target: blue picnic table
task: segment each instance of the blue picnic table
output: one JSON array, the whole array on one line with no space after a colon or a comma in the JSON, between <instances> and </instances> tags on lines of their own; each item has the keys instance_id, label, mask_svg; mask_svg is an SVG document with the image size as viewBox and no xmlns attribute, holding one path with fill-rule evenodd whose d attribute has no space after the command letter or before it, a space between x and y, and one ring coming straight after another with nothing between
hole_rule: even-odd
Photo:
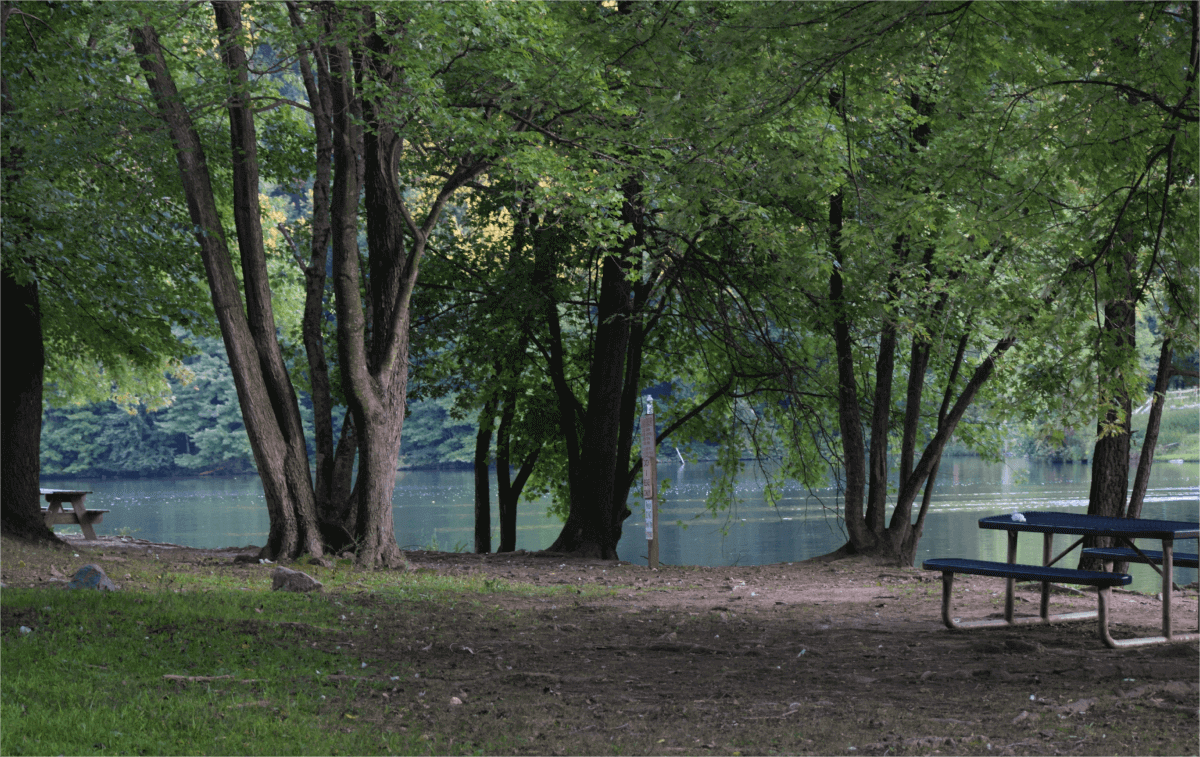
<instances>
[{"instance_id":1,"label":"blue picnic table","mask_svg":"<svg viewBox=\"0 0 1200 757\"><path fill-rule=\"evenodd\" d=\"M1006 531L1008 535L1006 563L950 558L938 558L925 561L922 567L943 572L943 620L950 628L963 628L1098 618L1100 635L1106 645L1116 648L1175 641L1192 641L1200 638L1200 633L1176 633L1172 630L1171 613L1173 586L1173 566L1178 565L1196 566L1198 557L1193 554L1174 555L1174 542L1200 538L1200 522L1118 518L1082 514L1033 511L985 517L979 520L980 528ZM1162 577L1162 636L1114 640L1108 628L1108 607L1111 588L1131 583L1132 578L1125 573L1111 573L1111 564L1117 561L1150 564ZM1004 620L963 622L954 621L950 612L950 592L955 572L1003 577L1007 580ZM1051 582L1079 584L1096 587L1099 608L1094 612L1049 615L1049 596ZM1106 571L1090 571L1053 567L1088 537L1114 537L1123 547L1085 549L1084 553L1100 558L1106 565ZM1030 580L1042 583L1040 611L1038 618L1018 618L1014 616L1014 585L1016 580ZM1016 563L1018 535L1022 532L1043 533L1042 566L1024 565ZM1053 556L1054 534L1075 535L1081 537L1057 556ZM1139 547L1134 540L1159 541L1162 550L1150 550Z\"/></svg>"}]
</instances>

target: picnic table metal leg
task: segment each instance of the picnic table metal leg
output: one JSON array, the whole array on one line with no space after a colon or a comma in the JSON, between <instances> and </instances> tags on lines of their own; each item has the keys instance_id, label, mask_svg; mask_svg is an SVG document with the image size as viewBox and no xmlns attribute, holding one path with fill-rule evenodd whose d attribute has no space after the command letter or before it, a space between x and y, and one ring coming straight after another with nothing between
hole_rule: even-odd
<instances>
[{"instance_id":1,"label":"picnic table metal leg","mask_svg":"<svg viewBox=\"0 0 1200 757\"><path fill-rule=\"evenodd\" d=\"M1009 576L1006 580L1006 590L1004 616L1007 623L1012 623L1014 619L1014 601L1015 579ZM1018 533L1015 531L1008 531L1007 554L1007 560L1008 564L1016 564L1017 550L1017 539Z\"/></svg>"},{"instance_id":2,"label":"picnic table metal leg","mask_svg":"<svg viewBox=\"0 0 1200 757\"><path fill-rule=\"evenodd\" d=\"M954 629L959 628L951 616L950 610L954 573L945 570L942 575L942 616L944 624L949 628Z\"/></svg>"},{"instance_id":3,"label":"picnic table metal leg","mask_svg":"<svg viewBox=\"0 0 1200 757\"><path fill-rule=\"evenodd\" d=\"M1162 572L1162 612L1163 634L1166 639L1171 640L1172 636L1171 619L1171 613L1173 586L1173 538L1164 538L1162 544L1163 559Z\"/></svg>"},{"instance_id":4,"label":"picnic table metal leg","mask_svg":"<svg viewBox=\"0 0 1200 757\"><path fill-rule=\"evenodd\" d=\"M1101 586L1098 590L1098 619L1100 636L1105 645L1111 648L1119 648L1123 646L1129 646L1113 639L1109 630L1108 623L1108 609L1111 592L1110 588Z\"/></svg>"},{"instance_id":5,"label":"picnic table metal leg","mask_svg":"<svg viewBox=\"0 0 1200 757\"><path fill-rule=\"evenodd\" d=\"M1049 611L1050 583L1045 581L1041 583L1040 611L1040 615L1043 619L1048 621ZM1051 532L1045 532L1043 542L1043 565L1049 565L1052 563L1054 534Z\"/></svg>"}]
</instances>

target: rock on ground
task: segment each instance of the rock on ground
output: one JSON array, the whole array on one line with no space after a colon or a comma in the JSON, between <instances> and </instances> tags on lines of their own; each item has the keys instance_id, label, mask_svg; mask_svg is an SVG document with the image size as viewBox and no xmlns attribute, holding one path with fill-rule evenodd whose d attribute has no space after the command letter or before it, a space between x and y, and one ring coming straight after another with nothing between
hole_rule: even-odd
<instances>
[{"instance_id":1,"label":"rock on ground","mask_svg":"<svg viewBox=\"0 0 1200 757\"><path fill-rule=\"evenodd\" d=\"M308 574L283 567L277 567L272 575L272 590L281 591L305 592L322 590L323 585Z\"/></svg>"},{"instance_id":2,"label":"rock on ground","mask_svg":"<svg viewBox=\"0 0 1200 757\"><path fill-rule=\"evenodd\" d=\"M65 587L69 589L91 589L111 591L118 589L101 567L95 564L88 564L78 570L70 582Z\"/></svg>"}]
</instances>

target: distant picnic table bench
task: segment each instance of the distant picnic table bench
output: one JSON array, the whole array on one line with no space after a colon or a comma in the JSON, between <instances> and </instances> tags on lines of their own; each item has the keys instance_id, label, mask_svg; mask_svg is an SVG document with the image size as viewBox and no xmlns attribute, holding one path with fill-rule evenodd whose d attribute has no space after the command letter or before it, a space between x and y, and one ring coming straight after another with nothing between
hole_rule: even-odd
<instances>
[{"instance_id":1,"label":"distant picnic table bench","mask_svg":"<svg viewBox=\"0 0 1200 757\"><path fill-rule=\"evenodd\" d=\"M1152 550L1135 550L1131 548L1084 548L1081 553L1085 556L1100 558L1107 564L1115 562L1124 562L1157 565L1163 565L1163 552ZM1200 565L1200 556L1194 554L1174 552L1172 556L1173 566L1197 569Z\"/></svg>"},{"instance_id":2,"label":"distant picnic table bench","mask_svg":"<svg viewBox=\"0 0 1200 757\"><path fill-rule=\"evenodd\" d=\"M49 507L41 509L47 527L62 524L78 524L87 540L98 540L92 524L102 522L104 514L110 510L88 510L84 503L86 496L94 492L85 490L63 490L40 488L39 493L45 497ZM63 507L63 502L70 502L72 510L68 512Z\"/></svg>"}]
</instances>

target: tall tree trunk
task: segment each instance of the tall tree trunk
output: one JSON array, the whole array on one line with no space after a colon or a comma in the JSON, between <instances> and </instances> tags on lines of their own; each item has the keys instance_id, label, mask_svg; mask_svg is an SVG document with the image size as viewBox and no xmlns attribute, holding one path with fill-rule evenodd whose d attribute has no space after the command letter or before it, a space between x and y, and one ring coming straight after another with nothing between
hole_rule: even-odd
<instances>
[{"instance_id":1,"label":"tall tree trunk","mask_svg":"<svg viewBox=\"0 0 1200 757\"><path fill-rule=\"evenodd\" d=\"M1157 444L1166 392L1172 375L1173 348L1171 337L1165 337L1161 346L1155 382L1147 424L1134 481L1125 514L1129 518L1140 518ZM1112 567L1115 572L1127 572L1129 563L1118 562Z\"/></svg>"},{"instance_id":2,"label":"tall tree trunk","mask_svg":"<svg viewBox=\"0 0 1200 757\"><path fill-rule=\"evenodd\" d=\"M915 522L906 530L903 539L899 540L898 564L908 566L914 563L918 544L923 533L923 528L931 503L932 495L940 465L940 456L934 460L924 485L921 505ZM954 360L946 384L938 414L935 435L944 427L969 340L969 334L963 334L959 340ZM893 514L893 523L909 523L910 515L904 507L898 506ZM910 463L908 472L901 477L901 481L908 481L912 474ZM926 343L923 351L927 360L929 348Z\"/></svg>"},{"instance_id":3,"label":"tall tree trunk","mask_svg":"<svg viewBox=\"0 0 1200 757\"><path fill-rule=\"evenodd\" d=\"M369 354L365 339L366 324L361 295L358 243L358 206L360 186L357 162L355 121L352 108L354 71L348 44L334 36L343 13L337 7L325 7L326 31L330 38L327 54L330 67L334 171L331 192L331 229L334 289L336 294L339 358L348 402L358 440L359 470L355 489L357 497L354 529L357 545L356 561L363 566L397 566L405 563L395 539L392 504L407 377L407 330L401 344L393 341L381 356ZM368 244L395 239L390 230L381 229L380 213L388 210L391 202L379 196L381 178L376 174L368 184L368 225ZM381 157L377 137L363 162L363 174L384 172L390 163ZM373 323L373 347L391 331L394 322ZM393 247L379 256L404 254ZM400 325L407 328L407 300Z\"/></svg>"},{"instance_id":4,"label":"tall tree trunk","mask_svg":"<svg viewBox=\"0 0 1200 757\"><path fill-rule=\"evenodd\" d=\"M2 340L5 367L0 398L0 424L0 528L4 535L28 541L59 542L41 515L39 485L44 356L37 280L19 283L10 267L0 273L0 297Z\"/></svg>"},{"instance_id":5,"label":"tall tree trunk","mask_svg":"<svg viewBox=\"0 0 1200 757\"><path fill-rule=\"evenodd\" d=\"M874 535L882 534L884 530L888 491L888 437L890 428L891 392L894 379L894 359L897 339L895 326L886 316L881 334L875 369L875 390L873 404L869 447L867 503L865 520L866 526Z\"/></svg>"},{"instance_id":6,"label":"tall tree trunk","mask_svg":"<svg viewBox=\"0 0 1200 757\"><path fill-rule=\"evenodd\" d=\"M556 230L539 223L537 217L530 220L534 252L534 291L541 303L542 319L547 331L547 371L556 397L557 419L567 458L568 489L573 490L583 485L578 479L582 466L580 460L580 420L585 413L567 380L565 362L565 352L554 276L558 248L562 243Z\"/></svg>"},{"instance_id":7,"label":"tall tree trunk","mask_svg":"<svg viewBox=\"0 0 1200 757\"><path fill-rule=\"evenodd\" d=\"M484 404L479 416L473 464L474 472L474 532L475 552L479 554L487 554L491 552L491 525L489 461L498 397L493 397Z\"/></svg>"},{"instance_id":8,"label":"tall tree trunk","mask_svg":"<svg viewBox=\"0 0 1200 757\"><path fill-rule=\"evenodd\" d=\"M243 288L246 294L247 317L274 416L285 445L283 466L288 500L294 506L283 509L278 522L272 520L267 548L275 554L296 557L301 552L322 555L321 537L317 522L316 500L309 468L307 445L297 399L277 337L261 222L256 130L248 90L247 58L238 38L243 29L239 2L212 2L221 40L221 56L228 72L231 91L227 107L230 125L235 225L240 255Z\"/></svg>"},{"instance_id":9,"label":"tall tree trunk","mask_svg":"<svg viewBox=\"0 0 1200 757\"><path fill-rule=\"evenodd\" d=\"M303 266L305 278L305 304L301 329L309 371L313 409L313 430L315 453L315 476L314 489L318 518L324 534L325 525L335 522L339 503L334 503L334 481L336 458L332 413L334 404L324 341L324 302L330 234L330 186L332 171L332 135L330 89L328 66L321 45L300 45L298 62L312 112L315 138L315 169L312 193L311 237L308 263ZM287 2L289 18L296 32L303 32L305 24L296 1Z\"/></svg>"},{"instance_id":10,"label":"tall tree trunk","mask_svg":"<svg viewBox=\"0 0 1200 757\"><path fill-rule=\"evenodd\" d=\"M32 260L29 264L28 280L18 280L18 273L9 265L0 270L0 344L3 350L4 377L0 385L0 534L28 541L59 541L44 521L40 507L40 442L45 358L38 285ZM5 153L2 166L5 193L21 178L20 152L13 150ZM6 77L0 74L0 114L7 117L13 107ZM0 5L0 40L6 40L7 22L13 8L9 2ZM5 238L5 246L18 246L20 241Z\"/></svg>"},{"instance_id":11,"label":"tall tree trunk","mask_svg":"<svg viewBox=\"0 0 1200 757\"><path fill-rule=\"evenodd\" d=\"M901 565L911 565L917 542L913 541L908 547L904 546L913 530L910 522L912 507L916 497L939 465L944 449L962 418L980 390L994 373L997 361L1017 342L1015 336L1007 336L998 341L986 358L978 365L934 436L926 446L922 455L908 479L902 482L896 500L896 504L882 556Z\"/></svg>"},{"instance_id":12,"label":"tall tree trunk","mask_svg":"<svg viewBox=\"0 0 1200 757\"><path fill-rule=\"evenodd\" d=\"M914 336L910 357L909 378L905 403L905 413L901 449L899 479L904 480L911 474L914 461L917 437L920 429L920 412L926 373L931 347L929 342Z\"/></svg>"},{"instance_id":13,"label":"tall tree trunk","mask_svg":"<svg viewBox=\"0 0 1200 757\"><path fill-rule=\"evenodd\" d=\"M498 510L500 537L498 552L511 552L516 549L517 500L519 496L512 493L510 445L510 428L515 415L512 401L507 395L502 403L500 420L497 432L497 449L496 454Z\"/></svg>"},{"instance_id":14,"label":"tall tree trunk","mask_svg":"<svg viewBox=\"0 0 1200 757\"><path fill-rule=\"evenodd\" d=\"M619 423L614 471L613 498L610 512L613 547L620 541L624 520L633 515L628 507L628 496L632 482L624 472L631 455L635 424L639 415L638 404L646 331L642 313L653 284L649 281L634 286L634 297L630 321L630 331L626 350L624 383L619 415Z\"/></svg>"},{"instance_id":15,"label":"tall tree trunk","mask_svg":"<svg viewBox=\"0 0 1200 757\"><path fill-rule=\"evenodd\" d=\"M333 274L338 322L339 364L359 443L358 514L355 526L358 548L356 560L360 566L396 566L405 563L395 539L392 501L406 403L412 300L422 259L431 234L452 195L491 167L485 159L460 158L443 182L420 225L406 206L399 190L396 161L403 145L391 119L397 117L383 99L402 86L402 72L390 65L396 41L404 35L402 26L377 33L374 13L361 10L357 31L347 43L342 22L345 6L322 5L331 83L334 173L331 200ZM357 241L360 176L368 249L366 278L362 275ZM359 169L356 148L360 137L362 161Z\"/></svg>"},{"instance_id":16,"label":"tall tree trunk","mask_svg":"<svg viewBox=\"0 0 1200 757\"><path fill-rule=\"evenodd\" d=\"M842 493L844 518L849 539L847 549L852 552L867 551L875 546L875 539L867 527L863 511L867 467L854 368L853 347L849 324L842 272L843 258L841 247L841 234L843 223L843 199L840 192L830 197L829 220L830 245L835 262L830 278L830 300L834 315L834 333L838 380L838 414L842 445L842 457L844 488Z\"/></svg>"},{"instance_id":17,"label":"tall tree trunk","mask_svg":"<svg viewBox=\"0 0 1200 757\"><path fill-rule=\"evenodd\" d=\"M1126 511L1126 518L1140 518L1157 444L1167 389L1172 373L1173 351L1172 338L1165 337L1161 346L1160 355L1147 423L1134 482Z\"/></svg>"},{"instance_id":18,"label":"tall tree trunk","mask_svg":"<svg viewBox=\"0 0 1200 757\"><path fill-rule=\"evenodd\" d=\"M313 511L311 481L306 463L299 465L277 413L287 394L269 389L262 365L270 359L260 356L242 298L216 204L203 146L166 66L164 54L155 29L145 26L132 29L134 46L159 115L171 135L190 214L205 267L211 295L236 386L243 418L263 486L271 524L271 537L262 555L271 559L292 558L306 551L318 556L323 552L315 522L301 522ZM308 504L296 500L297 494L308 499Z\"/></svg>"},{"instance_id":19,"label":"tall tree trunk","mask_svg":"<svg viewBox=\"0 0 1200 757\"><path fill-rule=\"evenodd\" d=\"M500 422L497 432L497 486L498 510L500 525L500 544L498 552L513 552L516 548L516 530L518 501L524 486L532 472L540 455L543 443L539 441L537 446L522 461L515 478L511 478L511 430L515 417L517 396L515 384L505 396L501 412Z\"/></svg>"},{"instance_id":20,"label":"tall tree trunk","mask_svg":"<svg viewBox=\"0 0 1200 757\"><path fill-rule=\"evenodd\" d=\"M606 255L603 261L595 340L589 376L589 389L583 436L580 444L578 470L571 485L570 506L567 522L549 551L573 553L603 559L617 559L613 528L614 517L613 508L621 404L623 397L624 365L629 337L630 291L624 268L615 255Z\"/></svg>"},{"instance_id":21,"label":"tall tree trunk","mask_svg":"<svg viewBox=\"0 0 1200 757\"><path fill-rule=\"evenodd\" d=\"M1122 518L1125 514L1129 481L1132 401L1127 386L1124 365L1135 344L1135 304L1123 297L1105 303L1100 364L1111 371L1111 380L1106 382L1113 390L1097 423L1097 437L1092 456L1092 473L1089 494L1088 514ZM1111 537L1088 537L1084 543L1085 547L1106 547L1114 545ZM1083 569L1102 569L1103 560L1081 557L1079 565ZM1132 261L1128 261L1125 276L1132 276Z\"/></svg>"}]
</instances>

